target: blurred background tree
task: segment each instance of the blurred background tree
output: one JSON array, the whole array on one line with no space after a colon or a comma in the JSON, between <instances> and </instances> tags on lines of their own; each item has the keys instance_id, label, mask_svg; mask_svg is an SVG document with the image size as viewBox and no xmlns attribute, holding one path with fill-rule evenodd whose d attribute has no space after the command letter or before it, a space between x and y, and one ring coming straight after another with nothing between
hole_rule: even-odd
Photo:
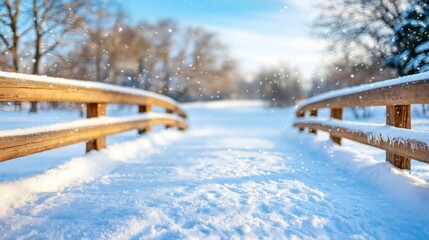
<instances>
[{"instance_id":1,"label":"blurred background tree","mask_svg":"<svg viewBox=\"0 0 429 240\"><path fill-rule=\"evenodd\" d=\"M304 91L302 85L302 79L301 75L298 70L289 67L284 65L280 67L275 67L266 69L262 69L256 77L253 82L254 86L252 90L257 92L262 99L269 101L271 106L278 107L283 107L293 105L300 99L304 96Z\"/></svg>"},{"instance_id":2,"label":"blurred background tree","mask_svg":"<svg viewBox=\"0 0 429 240\"><path fill-rule=\"evenodd\" d=\"M397 24L395 32L393 36L392 43L393 50L391 55L387 57L387 64L397 70L398 75L402 76L429 71L429 1L425 0L417 0L412 5L403 15L403 20Z\"/></svg>"},{"instance_id":3,"label":"blurred background tree","mask_svg":"<svg viewBox=\"0 0 429 240\"><path fill-rule=\"evenodd\" d=\"M309 94L313 95L332 90L391 78L395 76L394 72L386 68L386 57L392 55L393 47L391 42L396 30L396 26L402 22L402 14L411 4L411 0L399 0L395 1L387 0L372 1L364 0L335 0L321 2L317 6L319 10L319 15L315 20L313 26L315 33L322 38L328 40L329 44L328 49L334 57L334 60L325 65L324 70L320 74L313 77L312 84Z\"/></svg>"},{"instance_id":4,"label":"blurred background tree","mask_svg":"<svg viewBox=\"0 0 429 240\"><path fill-rule=\"evenodd\" d=\"M415 0L409 9L403 13L403 20L395 26L395 33L392 39L392 44L393 50L391 54L386 57L387 65L395 69L398 75L402 76L425 72L429 71L429 0ZM423 115L426 115L426 107L423 103L422 108Z\"/></svg>"},{"instance_id":5,"label":"blurred background tree","mask_svg":"<svg viewBox=\"0 0 429 240\"><path fill-rule=\"evenodd\" d=\"M154 91L183 101L223 99L238 95L231 92L233 79L241 79L235 61L229 57L227 47L218 39L217 34L200 27L183 26L171 19L160 20L154 23L143 22L132 25L121 8L119 2L75 0L0 0L0 70L37 74L45 74L51 76L103 82ZM37 102L31 104L31 112L37 111Z\"/></svg>"},{"instance_id":6,"label":"blurred background tree","mask_svg":"<svg viewBox=\"0 0 429 240\"><path fill-rule=\"evenodd\" d=\"M319 13L312 26L316 35L328 41L330 56L321 70L310 79L303 79L302 75L291 66L281 65L262 68L255 76L244 78L239 71L239 62L231 58L228 48L216 33L202 27L183 25L173 19L164 19L150 22L146 21L132 22L122 9L120 1L52 0L0 0L0 70L37 74L115 84L157 92L183 102L187 101L241 98L263 99L269 101L271 106L290 106L305 97L336 89L393 78L397 76L427 71L429 47L428 41L427 0L380 0L376 1L362 0L342 0L322 1L313 7ZM37 104L33 103L30 111L37 111ZM54 103L54 107L62 106Z\"/></svg>"},{"instance_id":7,"label":"blurred background tree","mask_svg":"<svg viewBox=\"0 0 429 240\"><path fill-rule=\"evenodd\" d=\"M428 25L428 1L420 0L399 0L395 1L387 0L372 1L364 0L335 0L322 2L317 6L320 12L313 25L315 33L319 36L329 41L329 51L334 55L336 60L326 65L322 73L313 77L311 90L308 95L314 95L327 91L396 77L428 71L429 60ZM422 111L425 112L425 106Z\"/></svg>"},{"instance_id":8,"label":"blurred background tree","mask_svg":"<svg viewBox=\"0 0 429 240\"><path fill-rule=\"evenodd\" d=\"M402 20L402 14L411 4L412 0L379 0L375 1L369 0L332 0L330 1L322 1L316 6L319 10L319 16L315 19L314 24L315 33L330 42L330 49L336 53L350 56L363 58L367 60L382 59L390 54L392 50L390 42L395 32L395 28Z\"/></svg>"}]
</instances>

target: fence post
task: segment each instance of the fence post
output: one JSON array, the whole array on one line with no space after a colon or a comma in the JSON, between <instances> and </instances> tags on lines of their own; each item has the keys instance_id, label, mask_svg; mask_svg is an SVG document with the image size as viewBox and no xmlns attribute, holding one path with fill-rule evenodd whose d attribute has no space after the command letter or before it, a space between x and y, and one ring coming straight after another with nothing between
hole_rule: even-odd
<instances>
[{"instance_id":1,"label":"fence post","mask_svg":"<svg viewBox=\"0 0 429 240\"><path fill-rule=\"evenodd\" d=\"M411 129L411 105L387 105L386 108L386 125L390 125L399 128L404 128ZM392 153L387 151L386 154L386 160L392 164L396 167L402 169L406 169L411 170L411 159L401 156Z\"/></svg>"},{"instance_id":2,"label":"fence post","mask_svg":"<svg viewBox=\"0 0 429 240\"><path fill-rule=\"evenodd\" d=\"M317 109L313 109L312 111L311 109L310 116L315 117L317 117L318 113ZM315 129L310 128L309 132L315 134L317 134L317 130Z\"/></svg>"},{"instance_id":3,"label":"fence post","mask_svg":"<svg viewBox=\"0 0 429 240\"><path fill-rule=\"evenodd\" d=\"M300 111L297 113L297 117L300 118L306 117L305 116L305 112L304 111ZM301 126L299 129L299 132L303 132L304 130L303 126L302 128Z\"/></svg>"},{"instance_id":4,"label":"fence post","mask_svg":"<svg viewBox=\"0 0 429 240\"><path fill-rule=\"evenodd\" d=\"M166 113L168 114L172 114L175 112L173 110L167 109L166 108ZM172 125L166 125L166 127L164 128L169 129L173 127L173 125Z\"/></svg>"},{"instance_id":5,"label":"fence post","mask_svg":"<svg viewBox=\"0 0 429 240\"><path fill-rule=\"evenodd\" d=\"M91 118L105 116L106 112L106 106L105 104L97 103L88 103L86 104L87 108L87 118ZM86 146L86 152L89 152L93 150L99 150L105 147L105 136L89 141L87 141Z\"/></svg>"},{"instance_id":6,"label":"fence post","mask_svg":"<svg viewBox=\"0 0 429 240\"><path fill-rule=\"evenodd\" d=\"M140 105L139 108L139 113L146 113L151 111L152 110L152 106L150 105ZM138 133L139 135L143 134L147 132L149 132L153 129L150 127L150 126L143 129L138 129Z\"/></svg>"},{"instance_id":7,"label":"fence post","mask_svg":"<svg viewBox=\"0 0 429 240\"><path fill-rule=\"evenodd\" d=\"M331 111L331 115L330 113L331 118L338 119L338 120L342 120L343 116L343 109L341 108L332 108ZM341 139L342 138L338 137L333 136L330 132L330 139L335 143L339 145L341 145Z\"/></svg>"}]
</instances>

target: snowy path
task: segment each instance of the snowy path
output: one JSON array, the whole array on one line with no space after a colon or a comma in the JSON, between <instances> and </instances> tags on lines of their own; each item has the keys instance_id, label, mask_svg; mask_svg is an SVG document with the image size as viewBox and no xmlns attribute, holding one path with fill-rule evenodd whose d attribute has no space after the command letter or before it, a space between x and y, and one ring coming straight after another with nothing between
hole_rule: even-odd
<instances>
[{"instance_id":1,"label":"snowy path","mask_svg":"<svg viewBox=\"0 0 429 240\"><path fill-rule=\"evenodd\" d=\"M242 238L301 239L306 238L399 239L424 238L429 236L429 212L426 208L429 197L429 188L424 182L393 170L386 164L368 160L368 155L348 149L339 149L329 143L304 134L298 134L291 126L293 111L258 108L206 108L202 105L189 108L191 130L184 134L175 132L165 133L155 133L135 141L119 144L100 153L72 160L59 167L39 175L11 182L0 183L0 203L0 239L14 239L18 237L62 239L76 238L145 239L219 238L223 239ZM2 194L9 189L10 195ZM35 187L40 183L45 187Z\"/></svg>"}]
</instances>

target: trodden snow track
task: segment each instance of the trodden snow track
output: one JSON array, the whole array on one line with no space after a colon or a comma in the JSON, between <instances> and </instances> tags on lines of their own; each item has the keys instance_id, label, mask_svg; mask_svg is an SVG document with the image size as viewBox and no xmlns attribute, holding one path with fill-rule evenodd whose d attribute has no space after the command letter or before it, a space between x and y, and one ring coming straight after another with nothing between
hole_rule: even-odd
<instances>
[{"instance_id":1,"label":"trodden snow track","mask_svg":"<svg viewBox=\"0 0 429 240\"><path fill-rule=\"evenodd\" d=\"M135 140L114 145L100 152L71 160L59 166L37 175L0 183L0 239L28 238L77 239L85 238L92 239L173 239L204 238L223 239L242 238L301 239L306 238L397 239L424 238L429 236L429 220L427 206L429 198L429 188L425 182L394 170L387 164L374 161L364 152L358 153L345 147L340 149L325 141L321 141L307 134L299 134L292 127L293 109L284 110L242 105L231 107L211 105L197 105L188 108L191 129L185 133L171 131L150 134Z\"/></svg>"}]
</instances>

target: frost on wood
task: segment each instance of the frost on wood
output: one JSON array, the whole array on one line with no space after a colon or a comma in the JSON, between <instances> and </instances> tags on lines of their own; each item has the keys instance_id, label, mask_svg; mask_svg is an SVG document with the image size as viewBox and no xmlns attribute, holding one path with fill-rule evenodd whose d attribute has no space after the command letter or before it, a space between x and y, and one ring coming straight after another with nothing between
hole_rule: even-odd
<instances>
[{"instance_id":1,"label":"frost on wood","mask_svg":"<svg viewBox=\"0 0 429 240\"><path fill-rule=\"evenodd\" d=\"M423 143L429 146L429 133L424 131L419 131L407 129L403 129L385 125L383 124L367 123L363 123L347 121L341 121L330 119L318 118L320 119L308 118L295 119L295 123L309 123L320 124L328 126L344 128L350 129L352 133L353 132L363 132L369 135L369 140L382 141L388 142L394 144L400 142L405 142L413 140Z\"/></svg>"},{"instance_id":2,"label":"frost on wood","mask_svg":"<svg viewBox=\"0 0 429 240\"><path fill-rule=\"evenodd\" d=\"M427 157L422 156L422 152L429 152L429 134L428 132L405 129L380 124L351 122L347 121L341 121L330 119L300 118L295 120L294 124L315 124L342 131L346 131L348 133L355 133L356 135L363 134L366 136L368 144L373 145L372 143L374 143L381 147L380 143L384 143L388 144L389 148L394 148L400 144L403 146L409 146L412 152L418 150L417 154L423 159L417 159L426 162L428 161ZM360 141L362 140L353 139L349 137L353 140Z\"/></svg>"}]
</instances>

